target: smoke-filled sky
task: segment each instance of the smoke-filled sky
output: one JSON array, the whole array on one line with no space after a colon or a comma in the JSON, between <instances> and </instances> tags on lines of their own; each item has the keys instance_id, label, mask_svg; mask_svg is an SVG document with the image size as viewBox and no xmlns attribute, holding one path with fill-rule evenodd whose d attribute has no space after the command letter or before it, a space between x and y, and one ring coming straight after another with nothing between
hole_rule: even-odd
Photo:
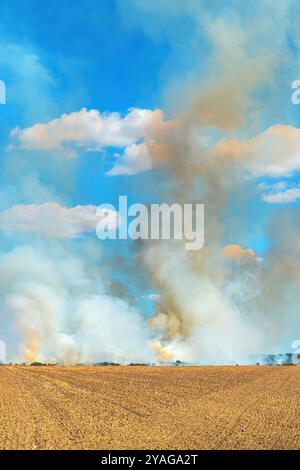
<instances>
[{"instance_id":1,"label":"smoke-filled sky","mask_svg":"<svg viewBox=\"0 0 300 470\"><path fill-rule=\"evenodd\" d=\"M0 78L7 86L7 104L0 106L1 171L0 176L0 338L6 342L9 360L31 362L35 360L68 363L105 361L182 361L202 363L246 362L251 355L288 351L300 334L300 231L299 203L300 199L300 107L292 103L292 82L300 78L300 5L298 1L262 0L241 1L181 0L25 0L2 0L0 7ZM105 202L117 206L119 195L127 195L130 203L205 203L205 248L189 253L180 241L101 241L96 238L97 206Z\"/></svg>"}]
</instances>

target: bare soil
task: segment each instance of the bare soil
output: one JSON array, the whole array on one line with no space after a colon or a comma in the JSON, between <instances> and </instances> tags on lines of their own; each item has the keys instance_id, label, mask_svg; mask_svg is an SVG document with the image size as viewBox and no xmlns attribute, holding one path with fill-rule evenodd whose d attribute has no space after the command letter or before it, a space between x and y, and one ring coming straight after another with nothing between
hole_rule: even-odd
<instances>
[{"instance_id":1,"label":"bare soil","mask_svg":"<svg viewBox=\"0 0 300 470\"><path fill-rule=\"evenodd\" d=\"M248 367L83 367L42 367L0 366L0 449L253 449L300 449L300 366Z\"/></svg>"}]
</instances>

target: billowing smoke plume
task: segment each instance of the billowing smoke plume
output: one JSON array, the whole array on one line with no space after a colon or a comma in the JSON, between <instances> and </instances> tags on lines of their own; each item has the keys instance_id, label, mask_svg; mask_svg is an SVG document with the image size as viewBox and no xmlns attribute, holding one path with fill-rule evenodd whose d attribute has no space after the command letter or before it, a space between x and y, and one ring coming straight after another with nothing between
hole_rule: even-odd
<instances>
[{"instance_id":1,"label":"billowing smoke plume","mask_svg":"<svg viewBox=\"0 0 300 470\"><path fill-rule=\"evenodd\" d=\"M253 227L248 219L253 217L253 199L262 204L259 191L271 191L263 196L264 204L290 198L283 183L275 189L272 182L261 182L259 178L286 177L299 170L299 130L282 125L284 105L290 96L280 93L285 71L290 71L293 50L300 45L298 24L294 25L290 15L293 2L253 1L253 8L246 7L245 2L228 2L228 7L212 13L210 1L166 1L137 2L126 1L126 11L120 6L125 25L131 27L133 17L153 39L168 41L173 52L165 70L170 72L178 60L177 51L195 64L192 72L175 79L172 73L168 75L165 108L168 119L159 111L132 110L126 118L86 110L24 130L15 130L12 137L20 140L17 150L40 149L63 154L63 161L54 160L59 169L70 164L66 157L76 159L81 148L95 151L108 145L122 149L108 175L132 175L155 168L149 175L155 201L205 203L205 247L199 252L185 252L184 241L148 241L136 243L135 269L128 270L126 261L107 247L110 256L102 256L100 241L96 244L74 240L27 241L0 254L1 322L6 333L17 345L10 355L19 360L41 360L68 363L104 361L161 361L180 360L202 363L246 362L251 355L276 352L299 332L298 306L300 302L299 277L299 217L296 209L277 211L275 217L263 222L261 233L269 226L267 234L269 247L261 256L248 246L248 233ZM38 234L74 237L92 231L91 206L69 210L56 204L47 205L55 230L37 222L35 214L39 214L41 205L64 198L52 197L51 188L36 186L40 205L32 204L28 187L21 187L24 202L30 206L25 215L17 195L12 197L15 207L5 212L0 220L6 230L28 232L34 221ZM116 266L127 291L146 273L158 294L155 313L147 322L124 290L115 288L111 280ZM188 21L190 36L181 33L176 26L183 18ZM39 180L33 172L24 179L21 166L22 178L30 187ZM203 41L208 52L200 64L198 44ZM62 194L66 180L73 181L64 169L59 187ZM70 224L62 230L55 210ZM12 218L21 211L23 215L19 226ZM115 133L116 128L122 130L121 141ZM50 166L42 163L41 172ZM76 164L72 163L72 172L76 173ZM70 140L76 144L72 152ZM164 14L169 21L160 21Z\"/></svg>"},{"instance_id":2,"label":"billowing smoke plume","mask_svg":"<svg viewBox=\"0 0 300 470\"><path fill-rule=\"evenodd\" d=\"M234 14L213 20L207 13L205 26L212 41L211 61L207 64L209 72L205 77L197 76L188 90L175 125L167 130L160 140L161 162L168 161L168 181L161 194L164 200L205 203L205 248L199 253L185 252L182 244L178 242L145 244L139 258L153 278L153 286L161 293L157 306L157 313L149 322L158 334L154 347L161 359L169 358L206 363L223 363L246 360L250 356L278 350L299 328L295 307L300 300L295 288L299 274L298 251L299 241L294 234L300 224L296 213L293 221L286 213L284 235L278 237L277 229L268 232L271 248L263 260L246 246L239 245L245 234L244 218L255 189L256 176L282 176L289 172L285 166L291 162L299 169L299 162L291 150L297 130L276 126L257 137L251 137L260 128L262 116L268 115L262 98L271 81L274 93L276 80L281 83L277 67L285 67L281 54L290 55L286 46L289 14L288 7L281 10L284 24L279 26L279 16L272 23L262 24L258 7L255 30L242 29L242 23ZM263 38L266 28L273 38L276 33L280 52L271 47L268 37L259 45L259 38ZM182 93L177 89L173 98L177 112ZM158 162L157 153L149 146L149 154ZM274 119L270 108L268 119Z\"/></svg>"},{"instance_id":3,"label":"billowing smoke plume","mask_svg":"<svg viewBox=\"0 0 300 470\"><path fill-rule=\"evenodd\" d=\"M120 298L112 293L112 288L91 256L91 252L85 248L85 252L81 253L79 247L76 254L56 243L51 246L20 246L8 253L1 255L0 262L1 321L3 326L8 320L12 329L17 329L19 341L15 343L15 349L9 353L16 360L70 363L105 361L111 361L124 363L132 361L148 361L152 359L152 354L148 345L150 334L137 310L124 299ZM93 246L94 256L97 250Z\"/></svg>"}]
</instances>

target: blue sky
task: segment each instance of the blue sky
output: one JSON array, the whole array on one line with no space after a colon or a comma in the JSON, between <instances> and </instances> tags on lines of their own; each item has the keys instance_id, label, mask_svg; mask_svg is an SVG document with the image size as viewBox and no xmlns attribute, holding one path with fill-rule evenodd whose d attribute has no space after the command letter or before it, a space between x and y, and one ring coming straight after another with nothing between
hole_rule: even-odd
<instances>
[{"instance_id":1,"label":"blue sky","mask_svg":"<svg viewBox=\"0 0 300 470\"><path fill-rule=\"evenodd\" d=\"M84 107L98 109L102 111L116 111L124 115L130 107L153 109L160 106L163 87L160 80L161 70L168 56L170 47L165 41L155 42L140 30L132 30L125 25L117 3L112 0L95 1L91 0L72 2L50 1L41 8L38 1L29 0L25 9L22 1L5 1L1 3L2 33L1 33L4 52L2 71L2 79L7 83L7 105L2 108L2 135L3 149L7 144L9 131L17 126L28 127L36 122L45 122L66 113L78 111ZM108 179L103 177L103 172L107 164L101 153L75 163L80 169L77 174L77 183L72 194L66 195L75 204L84 204L94 201L99 204L104 198L116 203L114 194L123 190L128 192L128 185L124 178ZM22 10L22 18L16 17L15 12ZM75 162L66 162L64 165L72 167ZM45 173L39 177L48 179ZM11 57L11 51L16 52L15 56Z\"/></svg>"},{"instance_id":2,"label":"blue sky","mask_svg":"<svg viewBox=\"0 0 300 470\"><path fill-rule=\"evenodd\" d=\"M13 1L1 2L2 30L5 38L33 49L40 57L43 64L51 74L53 82L50 88L57 112L68 112L83 107L100 107L105 110L117 110L124 113L129 107L155 107L159 104L160 92L158 81L160 70L168 53L168 46L164 44L155 44L141 31L129 31L124 27L115 0L90 1L62 2L57 1L47 2L41 9L39 1L28 0L25 10L22 1ZM16 17L15 12L22 10L22 16Z\"/></svg>"}]
</instances>

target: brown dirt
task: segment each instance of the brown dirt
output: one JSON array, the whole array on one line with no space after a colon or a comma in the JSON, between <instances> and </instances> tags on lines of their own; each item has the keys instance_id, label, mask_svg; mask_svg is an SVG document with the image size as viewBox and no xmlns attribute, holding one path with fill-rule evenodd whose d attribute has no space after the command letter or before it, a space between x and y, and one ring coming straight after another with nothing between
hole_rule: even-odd
<instances>
[{"instance_id":1,"label":"brown dirt","mask_svg":"<svg viewBox=\"0 0 300 470\"><path fill-rule=\"evenodd\" d=\"M0 449L252 449L300 449L300 366L286 367L16 367L0 366Z\"/></svg>"}]
</instances>

